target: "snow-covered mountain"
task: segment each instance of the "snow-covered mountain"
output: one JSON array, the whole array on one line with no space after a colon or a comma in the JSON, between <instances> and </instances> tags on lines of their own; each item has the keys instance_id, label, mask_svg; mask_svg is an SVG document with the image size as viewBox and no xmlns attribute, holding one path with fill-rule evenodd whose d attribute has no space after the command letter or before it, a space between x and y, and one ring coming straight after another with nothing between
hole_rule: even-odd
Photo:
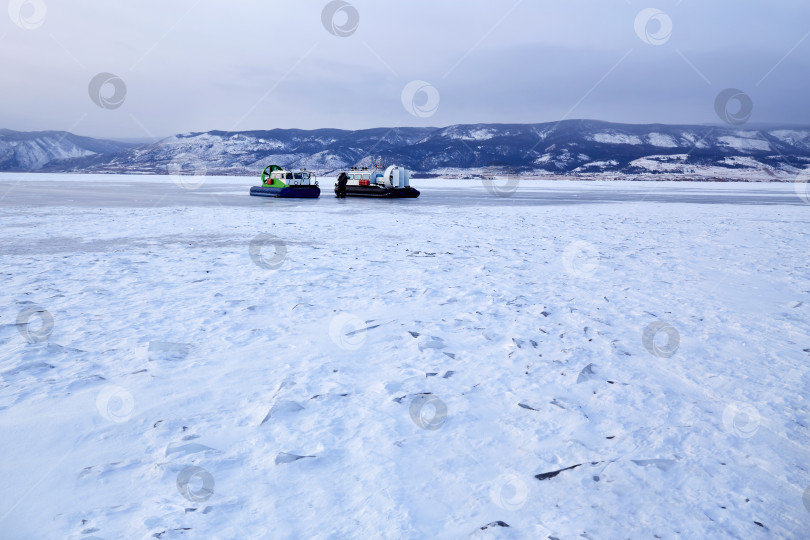
<instances>
[{"instance_id":1,"label":"snow-covered mountain","mask_svg":"<svg viewBox=\"0 0 810 540\"><path fill-rule=\"evenodd\" d=\"M152 144L121 148L122 144L76 137L67 133L29 134L23 149L18 150L15 159L0 162L2 170L44 170L53 172L146 173L165 174L171 168L215 174L255 174L267 164L306 168L322 173L371 164L378 156L389 162L401 163L424 174L475 174L489 170L529 174L554 174L646 176L655 175L752 179L788 179L810 164L810 127L787 126L634 125L582 120L570 120L556 123L455 125L442 128L381 128L353 131L330 129L310 130L278 129L266 131L189 133L170 137Z\"/></svg>"},{"instance_id":2,"label":"snow-covered mountain","mask_svg":"<svg viewBox=\"0 0 810 540\"><path fill-rule=\"evenodd\" d=\"M0 169L5 171L38 170L46 166L63 162L67 160L97 155L107 155L127 150L135 145L126 143L82 137L66 132L53 131L35 132L22 132L0 129Z\"/></svg>"}]
</instances>

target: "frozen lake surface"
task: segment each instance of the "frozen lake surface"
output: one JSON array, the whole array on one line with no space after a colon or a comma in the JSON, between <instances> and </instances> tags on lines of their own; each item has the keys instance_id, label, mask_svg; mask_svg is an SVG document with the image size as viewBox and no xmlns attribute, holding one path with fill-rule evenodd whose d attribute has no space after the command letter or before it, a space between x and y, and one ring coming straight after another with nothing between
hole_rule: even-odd
<instances>
[{"instance_id":1,"label":"frozen lake surface","mask_svg":"<svg viewBox=\"0 0 810 540\"><path fill-rule=\"evenodd\" d=\"M401 201L332 198L332 179L322 179L323 197L313 202L248 197L252 178L182 178L179 186L167 177L106 177L2 174L0 178L2 277L0 312L0 529L2 538L120 539L227 538L806 538L810 529L810 244L810 208L790 184L753 184L521 182L513 196L471 180L415 180L423 197Z\"/></svg>"},{"instance_id":2,"label":"frozen lake surface","mask_svg":"<svg viewBox=\"0 0 810 540\"><path fill-rule=\"evenodd\" d=\"M510 181L506 179L494 181L487 187L479 180L416 179L411 183L423 192L418 205L463 206L504 205L517 206L641 202L753 205L804 205L792 183L717 183L624 181L600 182L535 180ZM72 175L0 173L0 206L39 205L106 207L229 206L253 207L269 204L263 198L244 197L251 185L259 185L259 180L248 177L176 177L173 182L167 177L120 175ZM316 201L283 201L289 205L303 204L307 207L338 204L333 195L334 178L320 178L322 198ZM360 199L353 203L379 205L379 201ZM414 204L409 200L388 200L388 204Z\"/></svg>"}]
</instances>

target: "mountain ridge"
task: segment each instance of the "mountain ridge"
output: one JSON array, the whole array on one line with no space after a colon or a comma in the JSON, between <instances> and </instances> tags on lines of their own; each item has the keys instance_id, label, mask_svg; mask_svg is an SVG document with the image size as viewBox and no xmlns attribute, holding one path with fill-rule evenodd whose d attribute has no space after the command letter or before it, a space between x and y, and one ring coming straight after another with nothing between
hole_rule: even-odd
<instances>
[{"instance_id":1,"label":"mountain ridge","mask_svg":"<svg viewBox=\"0 0 810 540\"><path fill-rule=\"evenodd\" d=\"M350 130L327 128L311 130L275 128L270 130L189 132L171 136L147 145L83 137L62 131L20 132L0 129L0 171L163 174L176 173L255 175L267 164L314 170L320 174L328 174L354 166L369 166L379 157L388 162L402 164L421 174L478 174L491 171L530 175L653 177L688 176L772 180L788 180L810 165L810 126L781 124L735 126L723 125L623 124L592 120L569 120L534 124L463 124L440 127L403 127Z\"/></svg>"}]
</instances>

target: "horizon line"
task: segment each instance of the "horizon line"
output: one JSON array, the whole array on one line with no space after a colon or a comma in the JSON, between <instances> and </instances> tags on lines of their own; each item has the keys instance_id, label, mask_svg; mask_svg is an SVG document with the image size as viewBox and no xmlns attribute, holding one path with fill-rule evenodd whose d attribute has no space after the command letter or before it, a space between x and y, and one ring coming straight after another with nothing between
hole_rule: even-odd
<instances>
[{"instance_id":1,"label":"horizon line","mask_svg":"<svg viewBox=\"0 0 810 540\"><path fill-rule=\"evenodd\" d=\"M139 137L135 136L108 136L86 135L71 131L50 129L46 130L29 130L25 131L7 128L0 128L0 132L10 132L24 134L47 133L66 133L81 137L103 140L124 141L143 141L152 140L156 142L172 137L187 135L196 135L208 133L231 133L235 134L276 131L293 131L312 132L330 130L350 133L386 129L393 131L400 129L411 129L440 130L454 127L493 126L532 126L554 124L552 125L568 124L576 122L590 122L623 126L694 126L742 130L755 127L810 127L810 124L779 122L753 122L742 125L732 125L720 122L716 123L674 123L652 122L639 123L633 122L619 122L581 118L542 122L487 122L450 124L443 126L383 126L355 129L332 127L309 128L277 127L266 129L226 130L218 129L210 129L206 131L184 131L158 137L148 136Z\"/></svg>"}]
</instances>

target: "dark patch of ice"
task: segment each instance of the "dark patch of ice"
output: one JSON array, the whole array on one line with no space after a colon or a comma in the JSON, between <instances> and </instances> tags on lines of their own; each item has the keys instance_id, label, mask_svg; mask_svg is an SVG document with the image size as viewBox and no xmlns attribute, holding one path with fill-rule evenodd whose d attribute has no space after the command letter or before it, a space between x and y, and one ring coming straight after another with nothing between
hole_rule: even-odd
<instances>
[{"instance_id":1,"label":"dark patch of ice","mask_svg":"<svg viewBox=\"0 0 810 540\"><path fill-rule=\"evenodd\" d=\"M368 326L365 328L360 329L349 332L344 335L349 336L353 335L373 329L377 328L378 327L382 325L380 324L376 324L378 325Z\"/></svg>"},{"instance_id":2,"label":"dark patch of ice","mask_svg":"<svg viewBox=\"0 0 810 540\"><path fill-rule=\"evenodd\" d=\"M485 530L491 527L510 527L508 524L503 521L499 520L498 521L492 522L484 526L480 527L480 530Z\"/></svg>"},{"instance_id":3,"label":"dark patch of ice","mask_svg":"<svg viewBox=\"0 0 810 540\"><path fill-rule=\"evenodd\" d=\"M319 398L328 397L331 395L336 395L334 394L330 394L324 395L320 394L316 394L311 397L310 400ZM340 397L345 397L349 395L348 393L342 393L340 394L335 394Z\"/></svg>"},{"instance_id":4,"label":"dark patch of ice","mask_svg":"<svg viewBox=\"0 0 810 540\"><path fill-rule=\"evenodd\" d=\"M555 471L535 475L535 478L541 481L553 478L557 476L562 472L575 469L583 464L577 464L572 466L568 467Z\"/></svg>"},{"instance_id":5,"label":"dark patch of ice","mask_svg":"<svg viewBox=\"0 0 810 540\"><path fill-rule=\"evenodd\" d=\"M433 395L432 392L419 392L417 393L411 394L400 396L402 397L395 398L394 397L392 401L399 403L402 403L406 398L420 396Z\"/></svg>"},{"instance_id":6,"label":"dark patch of ice","mask_svg":"<svg viewBox=\"0 0 810 540\"><path fill-rule=\"evenodd\" d=\"M192 529L189 527L181 527L183 528L178 528L167 530L165 530L159 533L154 533L152 536L159 539L165 534L168 532L173 531L187 531Z\"/></svg>"},{"instance_id":7,"label":"dark patch of ice","mask_svg":"<svg viewBox=\"0 0 810 540\"><path fill-rule=\"evenodd\" d=\"M566 407L561 404L555 397L550 403L553 405L560 407L562 409L566 410Z\"/></svg>"}]
</instances>

